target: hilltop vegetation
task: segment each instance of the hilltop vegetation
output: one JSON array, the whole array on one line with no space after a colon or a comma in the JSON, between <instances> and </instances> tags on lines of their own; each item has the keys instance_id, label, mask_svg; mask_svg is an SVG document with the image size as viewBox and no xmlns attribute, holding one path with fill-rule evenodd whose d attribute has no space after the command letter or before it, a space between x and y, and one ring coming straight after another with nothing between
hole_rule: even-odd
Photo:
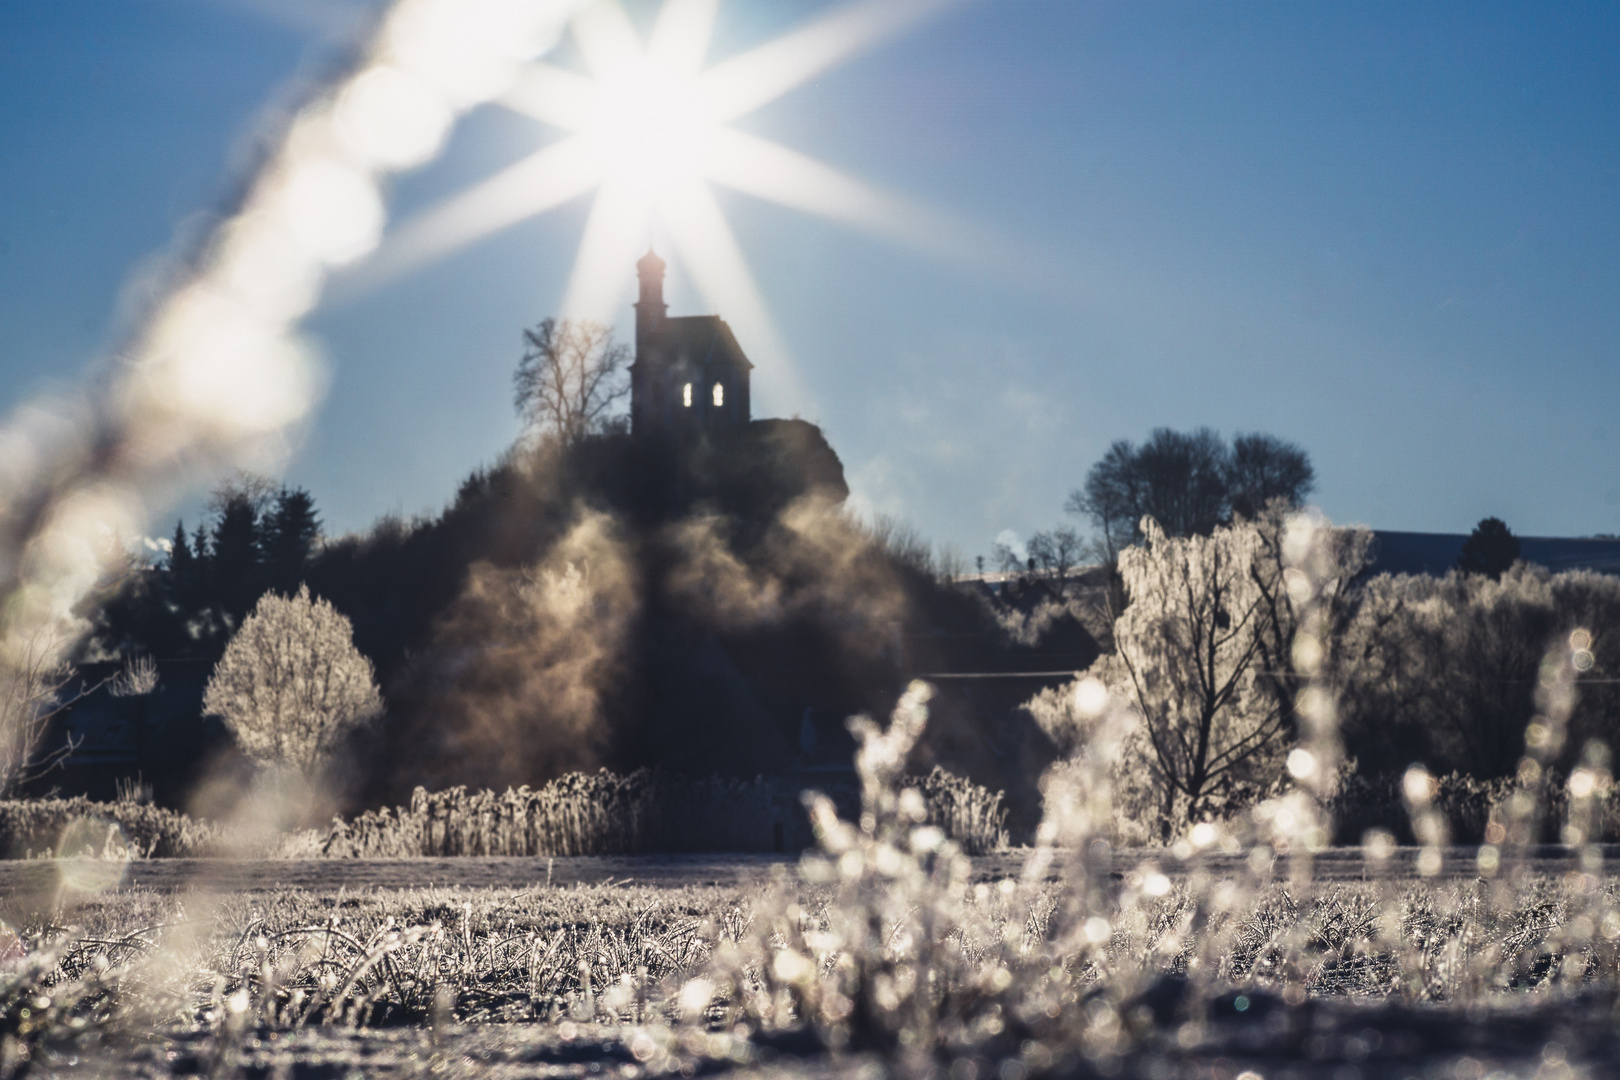
<instances>
[{"instance_id":1,"label":"hilltop vegetation","mask_svg":"<svg viewBox=\"0 0 1620 1080\"><path fill-rule=\"evenodd\" d=\"M330 539L293 562L272 560L283 494L258 501L227 491L214 520L161 568L127 574L100 612L87 654L217 657L247 609L236 596L298 579L352 621L355 646L374 663L387 712L340 751L334 774L344 777L348 806L402 804L416 787L537 785L571 770L656 765L690 772L744 775L849 759L846 716L889 709L909 675L921 670L1079 669L1096 656L1097 646L1076 615L1037 582L1009 590L1015 606L998 609L984 594L952 585L927 545L902 528L863 523L844 510L843 466L813 424L773 419L691 446L681 455L649 452L620 430L528 442L468 478L441 515L408 521L387 518L363 534ZM1039 808L1035 780L1052 755L1043 735L1014 708L1030 691L1025 685L964 688L942 711L939 738L916 754L919 772L939 763L1011 796L1026 829ZM1012 735L985 729L1005 717Z\"/></svg>"}]
</instances>

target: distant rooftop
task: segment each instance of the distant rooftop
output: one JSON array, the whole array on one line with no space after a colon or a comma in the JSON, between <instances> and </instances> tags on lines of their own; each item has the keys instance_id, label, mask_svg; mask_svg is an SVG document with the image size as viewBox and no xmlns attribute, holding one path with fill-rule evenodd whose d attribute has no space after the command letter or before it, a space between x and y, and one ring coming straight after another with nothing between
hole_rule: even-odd
<instances>
[{"instance_id":1,"label":"distant rooftop","mask_svg":"<svg viewBox=\"0 0 1620 1080\"><path fill-rule=\"evenodd\" d=\"M1374 530L1375 543L1370 573L1443 575L1455 567L1468 534L1446 534ZM1572 538L1520 537L1521 560L1543 566L1552 571L1586 570L1620 575L1620 538Z\"/></svg>"},{"instance_id":2,"label":"distant rooftop","mask_svg":"<svg viewBox=\"0 0 1620 1080\"><path fill-rule=\"evenodd\" d=\"M1366 577L1382 573L1444 575L1454 568L1468 535L1372 530L1375 541ZM1545 567L1554 572L1585 570L1620 575L1620 537L1565 538L1547 537L1520 537L1521 560ZM987 571L954 575L953 580L958 583L978 583L995 593L1009 581L1036 576L1020 572ZM1099 568L1091 565L1072 568L1069 580L1076 581Z\"/></svg>"}]
</instances>

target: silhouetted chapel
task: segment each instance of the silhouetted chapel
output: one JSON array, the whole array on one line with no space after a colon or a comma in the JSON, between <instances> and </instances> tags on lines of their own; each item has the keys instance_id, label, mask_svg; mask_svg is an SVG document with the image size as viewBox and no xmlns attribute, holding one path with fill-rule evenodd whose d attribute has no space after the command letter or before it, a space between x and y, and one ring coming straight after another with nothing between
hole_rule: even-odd
<instances>
[{"instance_id":1,"label":"silhouetted chapel","mask_svg":"<svg viewBox=\"0 0 1620 1080\"><path fill-rule=\"evenodd\" d=\"M664 261L651 250L636 264L640 286L636 312L635 358L631 368L631 417L633 434L641 439L676 438L741 427L750 423L750 374L752 366L725 322L717 316L668 317L663 295Z\"/></svg>"}]
</instances>

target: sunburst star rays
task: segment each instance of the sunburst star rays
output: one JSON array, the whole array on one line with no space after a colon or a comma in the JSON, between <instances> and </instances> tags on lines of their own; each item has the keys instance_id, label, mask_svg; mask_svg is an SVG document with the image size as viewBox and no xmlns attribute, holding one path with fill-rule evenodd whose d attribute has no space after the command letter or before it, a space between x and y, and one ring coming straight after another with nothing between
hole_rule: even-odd
<instances>
[{"instance_id":1,"label":"sunburst star rays","mask_svg":"<svg viewBox=\"0 0 1620 1080\"><path fill-rule=\"evenodd\" d=\"M587 75L539 62L530 64L499 104L564 132L562 139L400 225L347 284L349 293L403 275L518 222L595 191L562 307L563 315L610 321L629 284L627 272L657 221L706 301L724 314L760 361L770 402L779 409L804 411L808 402L739 243L712 190L717 185L933 251L954 247L952 226L937 216L790 148L726 126L838 64L961 0L859 0L735 57L704 68L720 0L666 0L644 45L618 0L596 0L574 16L572 29Z\"/></svg>"}]
</instances>

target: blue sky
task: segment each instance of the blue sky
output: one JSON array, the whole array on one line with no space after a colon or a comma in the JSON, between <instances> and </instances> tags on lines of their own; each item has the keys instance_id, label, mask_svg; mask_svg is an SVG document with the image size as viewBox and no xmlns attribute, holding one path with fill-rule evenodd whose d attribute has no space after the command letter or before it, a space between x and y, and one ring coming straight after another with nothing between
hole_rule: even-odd
<instances>
[{"instance_id":1,"label":"blue sky","mask_svg":"<svg viewBox=\"0 0 1620 1080\"><path fill-rule=\"evenodd\" d=\"M981 0L964 4L794 90L738 125L974 226L995 257L945 259L735 193L720 197L805 388L797 404L837 447L861 506L898 515L971 558L1006 528L1022 535L1060 522L1063 499L1110 442L1164 426L1271 432L1304 445L1318 468L1318 502L1332 519L1394 529L1464 531L1490 513L1527 536L1620 531L1620 65L1620 10L1609 4L1186 3ZM129 283L177 238L203 227L240 177L262 115L332 63L337 36L359 8L330 0L8 0L0 9L0 407L82 378L116 340ZM493 460L520 433L509 399L521 331L559 306L589 205L584 198L517 226L382 289L338 295L307 323L326 357L328 389L285 474L314 493L331 532L362 528L379 514L436 511L470 469ZM545 145L556 133L492 106L466 117L441 158L395 183L391 208L406 216ZM813 0L727 0L712 56L740 51L830 10ZM673 259L668 294L675 315L710 310ZM769 372L760 372L755 414L773 413ZM628 333L632 269L626 266L622 333Z\"/></svg>"}]
</instances>

